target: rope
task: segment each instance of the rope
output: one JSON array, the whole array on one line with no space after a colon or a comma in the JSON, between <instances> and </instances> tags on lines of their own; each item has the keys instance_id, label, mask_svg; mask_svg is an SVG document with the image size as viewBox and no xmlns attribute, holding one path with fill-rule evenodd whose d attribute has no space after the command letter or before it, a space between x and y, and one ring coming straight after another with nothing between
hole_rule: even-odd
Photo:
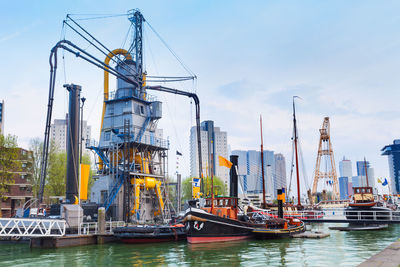
<instances>
[{"instance_id":1,"label":"rope","mask_svg":"<svg viewBox=\"0 0 400 267\"><path fill-rule=\"evenodd\" d=\"M150 24L147 20L145 22L154 33L166 47L170 52L177 60L186 71L191 75L195 77L197 77L196 76L193 71L191 71L189 67L185 64L183 62L175 52L170 48L166 42L160 35Z\"/></svg>"}]
</instances>

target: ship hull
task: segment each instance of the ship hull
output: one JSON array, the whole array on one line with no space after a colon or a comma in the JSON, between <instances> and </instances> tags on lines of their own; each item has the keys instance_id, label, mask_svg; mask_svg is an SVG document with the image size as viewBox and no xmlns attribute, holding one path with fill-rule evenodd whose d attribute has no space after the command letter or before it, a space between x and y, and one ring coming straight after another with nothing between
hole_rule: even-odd
<instances>
[{"instance_id":1,"label":"ship hull","mask_svg":"<svg viewBox=\"0 0 400 267\"><path fill-rule=\"evenodd\" d=\"M126 243L132 244L143 243L150 243L169 242L182 240L186 240L186 231L185 227L180 227L158 226L154 226L150 227L122 227L114 229L114 234L121 242Z\"/></svg>"},{"instance_id":2,"label":"ship hull","mask_svg":"<svg viewBox=\"0 0 400 267\"><path fill-rule=\"evenodd\" d=\"M287 229L257 229L253 230L253 234L256 239L277 239L290 237L296 234L299 234L304 232L305 230L305 226L303 221L299 226L291 226Z\"/></svg>"},{"instance_id":3,"label":"ship hull","mask_svg":"<svg viewBox=\"0 0 400 267\"><path fill-rule=\"evenodd\" d=\"M191 208L186 214L187 239L189 243L198 243L221 242L241 240L247 239L252 237L252 232L253 228L248 224L234 219L220 217L195 208Z\"/></svg>"}]
</instances>

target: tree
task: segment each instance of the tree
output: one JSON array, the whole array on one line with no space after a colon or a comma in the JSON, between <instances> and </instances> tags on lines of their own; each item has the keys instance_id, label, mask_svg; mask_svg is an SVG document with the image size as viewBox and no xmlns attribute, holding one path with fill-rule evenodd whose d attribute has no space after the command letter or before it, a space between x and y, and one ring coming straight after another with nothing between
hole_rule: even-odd
<instances>
[{"instance_id":1,"label":"tree","mask_svg":"<svg viewBox=\"0 0 400 267\"><path fill-rule=\"evenodd\" d=\"M33 161L32 171L33 175L30 181L32 188L33 195L34 195L37 199L40 186L40 170L42 157L43 147L43 143L39 138L35 138L30 140L29 150L32 151Z\"/></svg>"},{"instance_id":2,"label":"tree","mask_svg":"<svg viewBox=\"0 0 400 267\"><path fill-rule=\"evenodd\" d=\"M182 183L182 199L184 200L188 200L192 199L192 178L190 177L185 179ZM224 183L220 178L214 176L213 180L214 194L215 196L220 195L226 195L226 187ZM204 190L204 196L207 197L211 197L211 179L212 178L208 177L207 178L203 178Z\"/></svg>"},{"instance_id":3,"label":"tree","mask_svg":"<svg viewBox=\"0 0 400 267\"><path fill-rule=\"evenodd\" d=\"M46 181L46 186L45 188L47 196L64 196L66 191L66 162L67 160L65 152L52 152L50 147L49 162Z\"/></svg>"},{"instance_id":4,"label":"tree","mask_svg":"<svg viewBox=\"0 0 400 267\"><path fill-rule=\"evenodd\" d=\"M19 152L17 142L17 137L12 135L3 136L0 132L0 197L3 198L4 194L8 192L8 186L14 183L15 179L14 178L14 172L20 171L21 164L18 160L19 156Z\"/></svg>"}]
</instances>

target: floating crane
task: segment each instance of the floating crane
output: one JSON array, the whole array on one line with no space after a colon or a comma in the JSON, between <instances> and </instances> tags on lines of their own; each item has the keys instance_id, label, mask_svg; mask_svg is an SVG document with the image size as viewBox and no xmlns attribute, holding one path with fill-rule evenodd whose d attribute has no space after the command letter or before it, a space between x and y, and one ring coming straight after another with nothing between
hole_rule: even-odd
<instances>
[{"instance_id":1,"label":"floating crane","mask_svg":"<svg viewBox=\"0 0 400 267\"><path fill-rule=\"evenodd\" d=\"M148 86L148 82L171 81L179 81L196 78L195 76L185 77L173 77L147 76L143 66L143 48L142 27L145 20L139 10L131 10L128 15L131 22L134 27L134 36L132 44L128 50L121 49L109 50L99 41L68 15L65 24L106 56L104 62L95 57L68 40L61 40L52 48L49 60L50 66L50 80L48 105L40 180L39 198L42 202L44 189L48 156L50 127L52 114L57 64L57 49L62 49L73 54L99 68L104 70L104 97L99 144L89 146L99 157L98 164L99 178L91 190L95 193L101 194L105 191L104 199L101 203L107 210L115 203L117 217L126 221L137 221L148 222L167 218L163 212L165 205L162 192L162 186L166 176L166 159L169 146L168 140L162 140L162 131L157 128L157 121L162 117L161 102L153 99L146 91L150 90L186 96L191 98L195 101L198 150L198 155L201 160L200 115L200 106L199 99L195 93L188 92L162 86ZM117 78L117 90L110 98L109 89L109 73ZM202 164L200 159L199 164L199 177L202 177ZM109 66L111 61L116 62L116 67ZM119 56L123 56L124 60L120 60ZM106 188L107 183L112 186Z\"/></svg>"}]
</instances>

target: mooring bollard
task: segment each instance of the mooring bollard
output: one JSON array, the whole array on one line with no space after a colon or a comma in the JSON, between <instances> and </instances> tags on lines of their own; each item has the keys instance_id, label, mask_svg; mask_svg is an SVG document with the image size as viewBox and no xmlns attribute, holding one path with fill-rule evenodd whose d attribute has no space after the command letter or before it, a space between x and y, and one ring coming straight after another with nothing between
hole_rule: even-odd
<instances>
[{"instance_id":1,"label":"mooring bollard","mask_svg":"<svg viewBox=\"0 0 400 267\"><path fill-rule=\"evenodd\" d=\"M105 218L105 209L104 207L100 207L98 210L98 228L99 234L105 234L105 223L106 225Z\"/></svg>"}]
</instances>

